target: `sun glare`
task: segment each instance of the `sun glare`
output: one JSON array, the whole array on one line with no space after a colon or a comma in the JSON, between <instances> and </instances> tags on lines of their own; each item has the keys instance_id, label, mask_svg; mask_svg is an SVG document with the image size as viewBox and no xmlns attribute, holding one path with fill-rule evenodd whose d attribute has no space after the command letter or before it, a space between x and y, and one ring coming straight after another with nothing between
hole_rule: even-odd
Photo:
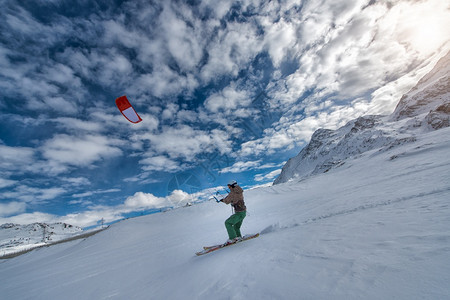
<instances>
[{"instance_id":1,"label":"sun glare","mask_svg":"<svg viewBox=\"0 0 450 300\"><path fill-rule=\"evenodd\" d=\"M408 44L415 50L419 52L423 55L429 55L435 51L446 42L450 40L450 10L441 1L428 1L428 2L417 4L411 4L404 8L400 14L399 18L397 21L400 28L400 41Z\"/></svg>"},{"instance_id":2,"label":"sun glare","mask_svg":"<svg viewBox=\"0 0 450 300\"><path fill-rule=\"evenodd\" d=\"M431 18L428 18L418 23L415 28L410 37L410 42L412 47L423 54L429 54L435 50L450 37L446 31L437 22Z\"/></svg>"}]
</instances>

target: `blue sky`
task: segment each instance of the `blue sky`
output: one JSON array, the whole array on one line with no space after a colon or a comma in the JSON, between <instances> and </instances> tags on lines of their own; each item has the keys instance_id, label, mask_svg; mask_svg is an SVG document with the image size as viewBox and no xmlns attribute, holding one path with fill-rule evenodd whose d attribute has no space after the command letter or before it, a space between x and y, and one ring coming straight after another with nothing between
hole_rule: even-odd
<instances>
[{"instance_id":1,"label":"blue sky","mask_svg":"<svg viewBox=\"0 0 450 300\"><path fill-rule=\"evenodd\" d=\"M254 0L232 1L19 1L1 1L0 30L0 223L56 222L61 221L85 227L97 224L102 218L108 222L133 214L169 206L176 206L206 196L210 189L226 185L227 180L234 179L247 188L272 182L285 162L300 151L315 130L322 127L334 129L361 115L391 113L402 95L410 89L450 47L450 13L447 1L436 0L420 1L258 1ZM115 98L126 95L144 121L136 125L126 121L115 106Z\"/></svg>"}]
</instances>

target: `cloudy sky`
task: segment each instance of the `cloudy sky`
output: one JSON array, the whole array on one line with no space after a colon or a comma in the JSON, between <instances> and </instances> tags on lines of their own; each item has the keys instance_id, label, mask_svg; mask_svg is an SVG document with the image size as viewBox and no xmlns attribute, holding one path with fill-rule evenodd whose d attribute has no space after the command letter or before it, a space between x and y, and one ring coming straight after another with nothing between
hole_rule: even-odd
<instances>
[{"instance_id":1,"label":"cloudy sky","mask_svg":"<svg viewBox=\"0 0 450 300\"><path fill-rule=\"evenodd\" d=\"M204 194L207 189L226 185L228 180L235 179L246 188L272 182L285 161L299 152L315 130L321 127L334 129L363 114L390 114L399 100L450 48L450 8L447 0L394 0L390 1L358 0L265 1L249 0L194 1L47 0L27 1L1 0L0 21L0 223L11 222L19 223L63 221L82 226L96 225L102 217L107 222L145 210L182 204ZM125 94L143 119L140 124L132 124L121 115L114 102L116 98Z\"/></svg>"}]
</instances>

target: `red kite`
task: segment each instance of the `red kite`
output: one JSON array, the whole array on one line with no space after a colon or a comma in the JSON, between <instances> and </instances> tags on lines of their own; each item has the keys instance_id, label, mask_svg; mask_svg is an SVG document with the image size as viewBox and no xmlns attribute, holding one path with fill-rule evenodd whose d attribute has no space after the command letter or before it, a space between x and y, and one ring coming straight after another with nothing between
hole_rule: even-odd
<instances>
[{"instance_id":1,"label":"red kite","mask_svg":"<svg viewBox=\"0 0 450 300\"><path fill-rule=\"evenodd\" d=\"M116 104L119 109L125 118L129 121L133 123L138 123L142 121L142 120L130 103L125 95L116 99Z\"/></svg>"}]
</instances>

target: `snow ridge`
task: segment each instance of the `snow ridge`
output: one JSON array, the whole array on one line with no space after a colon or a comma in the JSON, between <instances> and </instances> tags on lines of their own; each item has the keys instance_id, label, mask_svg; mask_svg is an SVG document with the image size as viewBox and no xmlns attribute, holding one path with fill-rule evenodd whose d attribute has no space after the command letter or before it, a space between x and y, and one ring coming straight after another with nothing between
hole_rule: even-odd
<instances>
[{"instance_id":1,"label":"snow ridge","mask_svg":"<svg viewBox=\"0 0 450 300\"><path fill-rule=\"evenodd\" d=\"M399 120L410 117L414 117L425 113L442 112L450 113L450 52L447 55L440 59L434 68L418 82L418 84L402 97L392 115L392 120ZM447 123L436 127L431 124L435 130L444 127L448 127L448 117L447 119Z\"/></svg>"}]
</instances>

